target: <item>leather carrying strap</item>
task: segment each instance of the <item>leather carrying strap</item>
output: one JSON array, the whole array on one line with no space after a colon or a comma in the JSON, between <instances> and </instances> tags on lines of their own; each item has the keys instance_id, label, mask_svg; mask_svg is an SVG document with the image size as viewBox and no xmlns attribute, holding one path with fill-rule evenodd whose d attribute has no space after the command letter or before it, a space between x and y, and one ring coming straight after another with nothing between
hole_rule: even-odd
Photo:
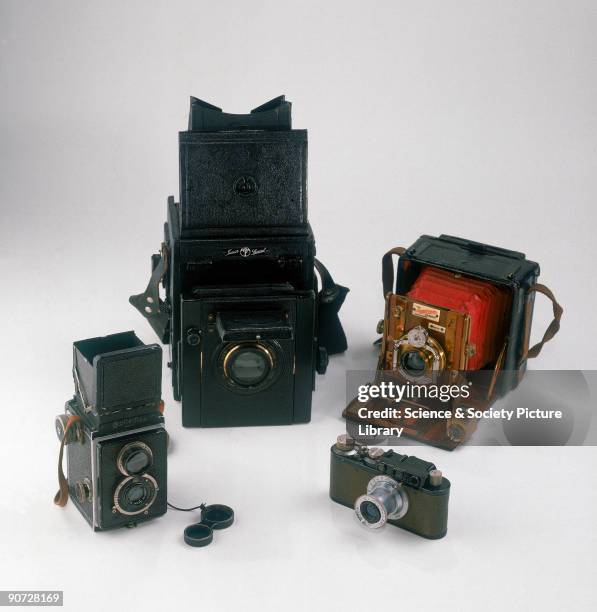
<instances>
[{"instance_id":1,"label":"leather carrying strap","mask_svg":"<svg viewBox=\"0 0 597 612\"><path fill-rule=\"evenodd\" d=\"M58 475L59 489L54 498L54 503L62 508L67 504L69 497L68 481L64 474L62 466L64 450L71 426L75 423L80 420L80 416L72 415L69 418L65 427L63 436L61 440L58 461Z\"/></svg>"},{"instance_id":2,"label":"leather carrying strap","mask_svg":"<svg viewBox=\"0 0 597 612\"><path fill-rule=\"evenodd\" d=\"M347 340L338 314L348 292L348 288L335 283L327 268L316 258L314 264L321 281L321 288L316 299L318 303L317 324L318 343L326 349L328 355L341 353L347 350Z\"/></svg>"},{"instance_id":3,"label":"leather carrying strap","mask_svg":"<svg viewBox=\"0 0 597 612\"><path fill-rule=\"evenodd\" d=\"M404 253L406 249L402 247L395 247L387 252L382 258L382 283L384 300L387 294L394 291L396 283L393 262L393 255L401 256Z\"/></svg>"},{"instance_id":4,"label":"leather carrying strap","mask_svg":"<svg viewBox=\"0 0 597 612\"><path fill-rule=\"evenodd\" d=\"M534 358L539 355L545 343L552 339L556 335L560 328L560 323L563 313L563 309L556 299L554 295L550 289L544 285L537 283L529 291L543 294L552 302L554 318L545 332L541 341L536 344L527 351L523 359Z\"/></svg>"}]
</instances>

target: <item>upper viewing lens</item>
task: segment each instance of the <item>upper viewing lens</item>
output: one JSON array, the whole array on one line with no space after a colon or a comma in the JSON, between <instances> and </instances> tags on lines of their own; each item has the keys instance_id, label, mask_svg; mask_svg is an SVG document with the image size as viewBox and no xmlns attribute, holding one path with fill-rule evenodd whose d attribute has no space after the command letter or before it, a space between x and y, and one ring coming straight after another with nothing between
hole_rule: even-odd
<instances>
[{"instance_id":1,"label":"upper viewing lens","mask_svg":"<svg viewBox=\"0 0 597 612\"><path fill-rule=\"evenodd\" d=\"M124 466L128 474L137 474L142 472L146 470L149 466L151 462L150 458L147 453L143 450L138 450L130 454L124 462Z\"/></svg>"},{"instance_id":2,"label":"upper viewing lens","mask_svg":"<svg viewBox=\"0 0 597 612\"><path fill-rule=\"evenodd\" d=\"M151 466L153 459L153 455L150 447L142 441L135 441L127 444L122 448L117 458L117 464L119 471L125 475L137 475L146 472Z\"/></svg>"}]
</instances>

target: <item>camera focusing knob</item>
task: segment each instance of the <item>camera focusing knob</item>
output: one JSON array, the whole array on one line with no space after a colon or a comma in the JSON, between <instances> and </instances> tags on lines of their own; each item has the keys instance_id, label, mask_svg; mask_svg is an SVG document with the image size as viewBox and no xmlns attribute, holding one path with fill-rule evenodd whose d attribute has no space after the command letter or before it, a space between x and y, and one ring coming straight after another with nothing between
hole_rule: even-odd
<instances>
[{"instance_id":1,"label":"camera focusing knob","mask_svg":"<svg viewBox=\"0 0 597 612\"><path fill-rule=\"evenodd\" d=\"M55 422L55 431L60 442L64 436L69 417L69 414L61 414L56 417ZM81 441L81 430L78 422L72 424L68 431L65 443L67 445L73 442Z\"/></svg>"},{"instance_id":2,"label":"camera focusing knob","mask_svg":"<svg viewBox=\"0 0 597 612\"><path fill-rule=\"evenodd\" d=\"M75 484L75 488L77 499L79 503L83 503L91 501L92 497L91 485L90 480L86 478L81 481L77 481Z\"/></svg>"}]
</instances>

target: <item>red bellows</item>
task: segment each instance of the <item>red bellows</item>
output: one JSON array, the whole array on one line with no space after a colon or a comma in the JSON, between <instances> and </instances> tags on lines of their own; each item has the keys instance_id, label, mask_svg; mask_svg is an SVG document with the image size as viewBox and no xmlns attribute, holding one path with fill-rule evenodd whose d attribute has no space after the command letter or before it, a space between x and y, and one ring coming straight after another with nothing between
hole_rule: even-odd
<instances>
[{"instance_id":1,"label":"red bellows","mask_svg":"<svg viewBox=\"0 0 597 612\"><path fill-rule=\"evenodd\" d=\"M505 339L507 322L511 304L511 297L508 290L485 281L475 279L437 268L426 267L421 272L408 293L408 297L427 304L460 312L470 316L470 331L468 344L474 346L474 354L469 358L467 370L478 370L496 361Z\"/></svg>"}]
</instances>

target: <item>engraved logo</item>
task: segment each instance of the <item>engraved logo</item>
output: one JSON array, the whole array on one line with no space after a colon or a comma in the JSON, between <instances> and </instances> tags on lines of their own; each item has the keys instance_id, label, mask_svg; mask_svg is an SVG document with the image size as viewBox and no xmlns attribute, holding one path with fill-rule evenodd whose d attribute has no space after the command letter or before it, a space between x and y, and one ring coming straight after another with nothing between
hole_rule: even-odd
<instances>
[{"instance_id":1,"label":"engraved logo","mask_svg":"<svg viewBox=\"0 0 597 612\"><path fill-rule=\"evenodd\" d=\"M234 185L234 189L235 193L243 197L251 196L256 194L258 190L257 184L254 178L250 176L241 176L235 181Z\"/></svg>"},{"instance_id":2,"label":"engraved logo","mask_svg":"<svg viewBox=\"0 0 597 612\"><path fill-rule=\"evenodd\" d=\"M266 247L252 248L246 246L241 248L232 248L225 251L225 256L240 256L244 258L265 254L269 251Z\"/></svg>"}]
</instances>

